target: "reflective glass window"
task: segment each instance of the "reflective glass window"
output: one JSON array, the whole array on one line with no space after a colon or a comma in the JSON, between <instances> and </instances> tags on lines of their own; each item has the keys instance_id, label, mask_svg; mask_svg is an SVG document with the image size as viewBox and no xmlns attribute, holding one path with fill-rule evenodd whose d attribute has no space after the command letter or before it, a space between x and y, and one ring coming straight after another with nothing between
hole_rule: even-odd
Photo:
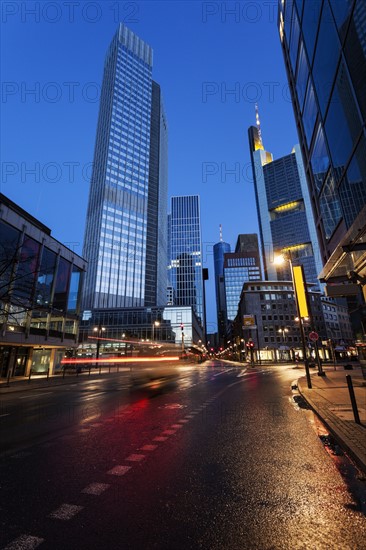
<instances>
[{"instance_id":1,"label":"reflective glass window","mask_svg":"<svg viewBox=\"0 0 366 550\"><path fill-rule=\"evenodd\" d=\"M290 46L289 50L290 52L290 58L293 70L295 73L296 67L297 53L298 49L300 29L297 15L294 9L293 14L291 29L291 33Z\"/></svg>"},{"instance_id":2,"label":"reflective glass window","mask_svg":"<svg viewBox=\"0 0 366 550\"><path fill-rule=\"evenodd\" d=\"M67 293L70 275L71 263L61 257L58 264L56 279L54 296L53 301L53 307L58 310L65 311L67 302Z\"/></svg>"},{"instance_id":3,"label":"reflective glass window","mask_svg":"<svg viewBox=\"0 0 366 550\"><path fill-rule=\"evenodd\" d=\"M353 0L331 0L329 3L335 20L338 28L339 33L342 38L345 36L347 25L353 2Z\"/></svg>"},{"instance_id":4,"label":"reflective glass window","mask_svg":"<svg viewBox=\"0 0 366 550\"><path fill-rule=\"evenodd\" d=\"M287 0L285 4L285 11L284 18L285 26L284 24L285 29L285 33L287 41L288 44L290 40L290 33L292 24L293 8L293 0Z\"/></svg>"},{"instance_id":5,"label":"reflective glass window","mask_svg":"<svg viewBox=\"0 0 366 550\"><path fill-rule=\"evenodd\" d=\"M326 179L319 203L325 235L327 239L329 239L341 218L341 210L339 201L337 196L336 189L335 180L331 171L330 171Z\"/></svg>"},{"instance_id":6,"label":"reflective glass window","mask_svg":"<svg viewBox=\"0 0 366 550\"><path fill-rule=\"evenodd\" d=\"M25 236L22 246L21 246L14 286L13 295L21 299L27 300L31 300L33 292L38 262L40 247L39 243L29 237Z\"/></svg>"},{"instance_id":7,"label":"reflective glass window","mask_svg":"<svg viewBox=\"0 0 366 550\"><path fill-rule=\"evenodd\" d=\"M51 294L55 271L56 263L56 254L50 250L46 248L44 248L42 255L36 290L36 301L37 305L42 306L49 306L51 298Z\"/></svg>"},{"instance_id":8,"label":"reflective glass window","mask_svg":"<svg viewBox=\"0 0 366 550\"><path fill-rule=\"evenodd\" d=\"M366 76L366 4L365 0L357 0L354 10L352 19L349 28L345 45L345 54L352 81L362 114L366 119L366 92L365 88Z\"/></svg>"},{"instance_id":9,"label":"reflective glass window","mask_svg":"<svg viewBox=\"0 0 366 550\"><path fill-rule=\"evenodd\" d=\"M325 124L325 130L327 137L330 151L337 180L340 179L346 163L347 163L355 142L359 137L361 130L361 122L357 110L345 65L342 62L339 68L338 74ZM338 130L342 127L342 131Z\"/></svg>"},{"instance_id":10,"label":"reflective glass window","mask_svg":"<svg viewBox=\"0 0 366 550\"><path fill-rule=\"evenodd\" d=\"M315 142L313 152L311 156L311 164L314 177L314 181L316 188L319 193L330 164L325 141L324 133L321 125L319 124Z\"/></svg>"},{"instance_id":11,"label":"reflective glass window","mask_svg":"<svg viewBox=\"0 0 366 550\"><path fill-rule=\"evenodd\" d=\"M296 80L296 84L297 94L299 102L300 108L302 111L305 96L306 92L308 78L309 74L309 70L305 52L305 50L302 43L301 43L299 56L299 60Z\"/></svg>"},{"instance_id":12,"label":"reflective glass window","mask_svg":"<svg viewBox=\"0 0 366 550\"><path fill-rule=\"evenodd\" d=\"M0 300L5 299L9 297L9 283L10 283L15 261L18 251L20 233L18 230L3 222L0 222Z\"/></svg>"},{"instance_id":13,"label":"reflective glass window","mask_svg":"<svg viewBox=\"0 0 366 550\"><path fill-rule=\"evenodd\" d=\"M317 44L314 61L313 74L315 87L317 94L320 107L322 113L324 116L335 75L337 65L339 60L340 46L337 32L327 1L324 6L320 24Z\"/></svg>"},{"instance_id":14,"label":"reflective glass window","mask_svg":"<svg viewBox=\"0 0 366 550\"><path fill-rule=\"evenodd\" d=\"M366 203L366 141L363 136L357 148L343 180L340 186L339 192L343 215L347 228L350 227L362 208Z\"/></svg>"},{"instance_id":15,"label":"reflective glass window","mask_svg":"<svg viewBox=\"0 0 366 550\"><path fill-rule=\"evenodd\" d=\"M319 20L320 11L321 7L321 0L307 0L304 5L302 28L310 65L312 64L313 55L314 51L316 36Z\"/></svg>"},{"instance_id":16,"label":"reflective glass window","mask_svg":"<svg viewBox=\"0 0 366 550\"><path fill-rule=\"evenodd\" d=\"M300 21L301 19L303 5L303 1L305 0L295 0L295 3L297 7L299 19Z\"/></svg>"},{"instance_id":17,"label":"reflective glass window","mask_svg":"<svg viewBox=\"0 0 366 550\"><path fill-rule=\"evenodd\" d=\"M308 148L310 148L311 139L314 131L314 127L316 120L318 110L316 101L315 94L311 78L309 78L304 108L303 121L304 129L307 141Z\"/></svg>"}]
</instances>

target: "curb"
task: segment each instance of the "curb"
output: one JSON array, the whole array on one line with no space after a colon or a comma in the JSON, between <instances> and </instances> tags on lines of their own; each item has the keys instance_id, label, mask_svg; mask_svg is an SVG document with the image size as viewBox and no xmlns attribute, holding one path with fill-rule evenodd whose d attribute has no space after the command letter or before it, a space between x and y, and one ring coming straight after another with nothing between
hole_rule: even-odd
<instances>
[{"instance_id":1,"label":"curb","mask_svg":"<svg viewBox=\"0 0 366 550\"><path fill-rule=\"evenodd\" d=\"M340 434L336 427L335 428L331 420L324 418L320 410L310 397L309 397L303 392L301 386L301 384L298 380L298 390L300 394L310 406L315 414L316 414L332 435L337 441L344 450L349 454L360 469L366 474L366 458L364 459L352 448L352 444L349 442L347 438Z\"/></svg>"}]
</instances>

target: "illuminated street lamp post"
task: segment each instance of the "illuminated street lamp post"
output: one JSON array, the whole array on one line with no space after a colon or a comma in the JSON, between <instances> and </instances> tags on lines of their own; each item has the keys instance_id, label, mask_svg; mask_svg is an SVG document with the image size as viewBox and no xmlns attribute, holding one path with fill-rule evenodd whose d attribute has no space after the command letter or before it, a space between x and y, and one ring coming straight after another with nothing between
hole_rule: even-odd
<instances>
[{"instance_id":1,"label":"illuminated street lamp post","mask_svg":"<svg viewBox=\"0 0 366 550\"><path fill-rule=\"evenodd\" d=\"M303 320L309 316L308 309L306 288L306 284L302 265L297 266L293 266L290 251L285 255L281 255L274 258L274 264L280 265L284 263L284 261L288 261L290 265L293 289L299 321L300 333L302 345L303 356L308 388L312 388L307 355L307 350Z\"/></svg>"},{"instance_id":2,"label":"illuminated street lamp post","mask_svg":"<svg viewBox=\"0 0 366 550\"><path fill-rule=\"evenodd\" d=\"M96 339L97 338L96 354L96 358L97 362L99 360L100 346L100 339L103 332L105 332L106 329L100 325L97 326L99 327L94 327L93 330L93 332L97 333ZM101 364L99 364L99 375L101 372Z\"/></svg>"},{"instance_id":3,"label":"illuminated street lamp post","mask_svg":"<svg viewBox=\"0 0 366 550\"><path fill-rule=\"evenodd\" d=\"M160 326L160 322L158 321L154 321L154 323L152 325L152 340L154 343L155 339L155 327L159 327Z\"/></svg>"}]
</instances>

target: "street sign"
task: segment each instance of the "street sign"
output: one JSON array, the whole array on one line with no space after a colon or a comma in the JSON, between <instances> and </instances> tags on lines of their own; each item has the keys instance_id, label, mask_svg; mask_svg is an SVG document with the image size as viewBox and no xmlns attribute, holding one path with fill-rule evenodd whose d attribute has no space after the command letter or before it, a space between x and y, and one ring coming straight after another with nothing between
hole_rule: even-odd
<instances>
[{"instance_id":1,"label":"street sign","mask_svg":"<svg viewBox=\"0 0 366 550\"><path fill-rule=\"evenodd\" d=\"M309 333L309 339L314 342L318 340L319 338L319 336L317 332L313 331Z\"/></svg>"}]
</instances>

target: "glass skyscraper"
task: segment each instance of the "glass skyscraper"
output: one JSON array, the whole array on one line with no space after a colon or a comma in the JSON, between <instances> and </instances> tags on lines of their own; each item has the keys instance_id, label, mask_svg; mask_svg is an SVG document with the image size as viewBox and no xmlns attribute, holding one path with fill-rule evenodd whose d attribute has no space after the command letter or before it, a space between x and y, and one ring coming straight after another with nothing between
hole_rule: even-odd
<instances>
[{"instance_id":1,"label":"glass skyscraper","mask_svg":"<svg viewBox=\"0 0 366 550\"><path fill-rule=\"evenodd\" d=\"M226 334L227 326L227 314L225 290L224 271L224 254L230 252L231 250L230 244L223 241L221 233L221 225L220 228L220 236L221 240L213 246L214 262L215 286L216 298L217 320L218 334L221 343Z\"/></svg>"},{"instance_id":2,"label":"glass skyscraper","mask_svg":"<svg viewBox=\"0 0 366 550\"><path fill-rule=\"evenodd\" d=\"M278 25L306 173L319 240L321 257L324 266L320 274L322 280L335 283L348 280L350 272L353 283L357 283L360 297L362 286L365 299L366 254L364 243L366 231L366 15L366 0L318 0L314 1L292 0L280 0ZM363 337L366 332L366 323L364 319ZM361 317L366 317L365 306Z\"/></svg>"},{"instance_id":3,"label":"glass skyscraper","mask_svg":"<svg viewBox=\"0 0 366 550\"><path fill-rule=\"evenodd\" d=\"M225 253L223 269L224 273L225 297L227 317L227 321L234 321L238 311L238 307L244 283L247 282L261 280L261 271L258 238L256 234L241 234L238 238L236 248L234 253Z\"/></svg>"},{"instance_id":4,"label":"glass skyscraper","mask_svg":"<svg viewBox=\"0 0 366 550\"><path fill-rule=\"evenodd\" d=\"M152 80L152 49L121 23L107 51L105 62L87 218L83 253L88 261L88 267L84 290L83 309L100 309L162 305L166 304L167 226L167 125L159 85Z\"/></svg>"},{"instance_id":5,"label":"glass skyscraper","mask_svg":"<svg viewBox=\"0 0 366 550\"><path fill-rule=\"evenodd\" d=\"M274 256L285 252L289 252L294 265L303 264L307 283L319 284L317 276L322 266L319 250L315 225L299 145L295 146L290 154L273 161L272 154L264 150L259 127L249 127L249 141L253 170L258 217L265 279L273 281L280 280L291 280L289 265L278 267L273 262Z\"/></svg>"},{"instance_id":6,"label":"glass skyscraper","mask_svg":"<svg viewBox=\"0 0 366 550\"><path fill-rule=\"evenodd\" d=\"M186 306L192 306L202 325L204 327L203 306L203 289L201 236L200 213L199 196L195 195L193 196L180 196L172 197L171 201L170 230L170 254L169 277L174 290L174 301L175 305Z\"/></svg>"}]
</instances>

